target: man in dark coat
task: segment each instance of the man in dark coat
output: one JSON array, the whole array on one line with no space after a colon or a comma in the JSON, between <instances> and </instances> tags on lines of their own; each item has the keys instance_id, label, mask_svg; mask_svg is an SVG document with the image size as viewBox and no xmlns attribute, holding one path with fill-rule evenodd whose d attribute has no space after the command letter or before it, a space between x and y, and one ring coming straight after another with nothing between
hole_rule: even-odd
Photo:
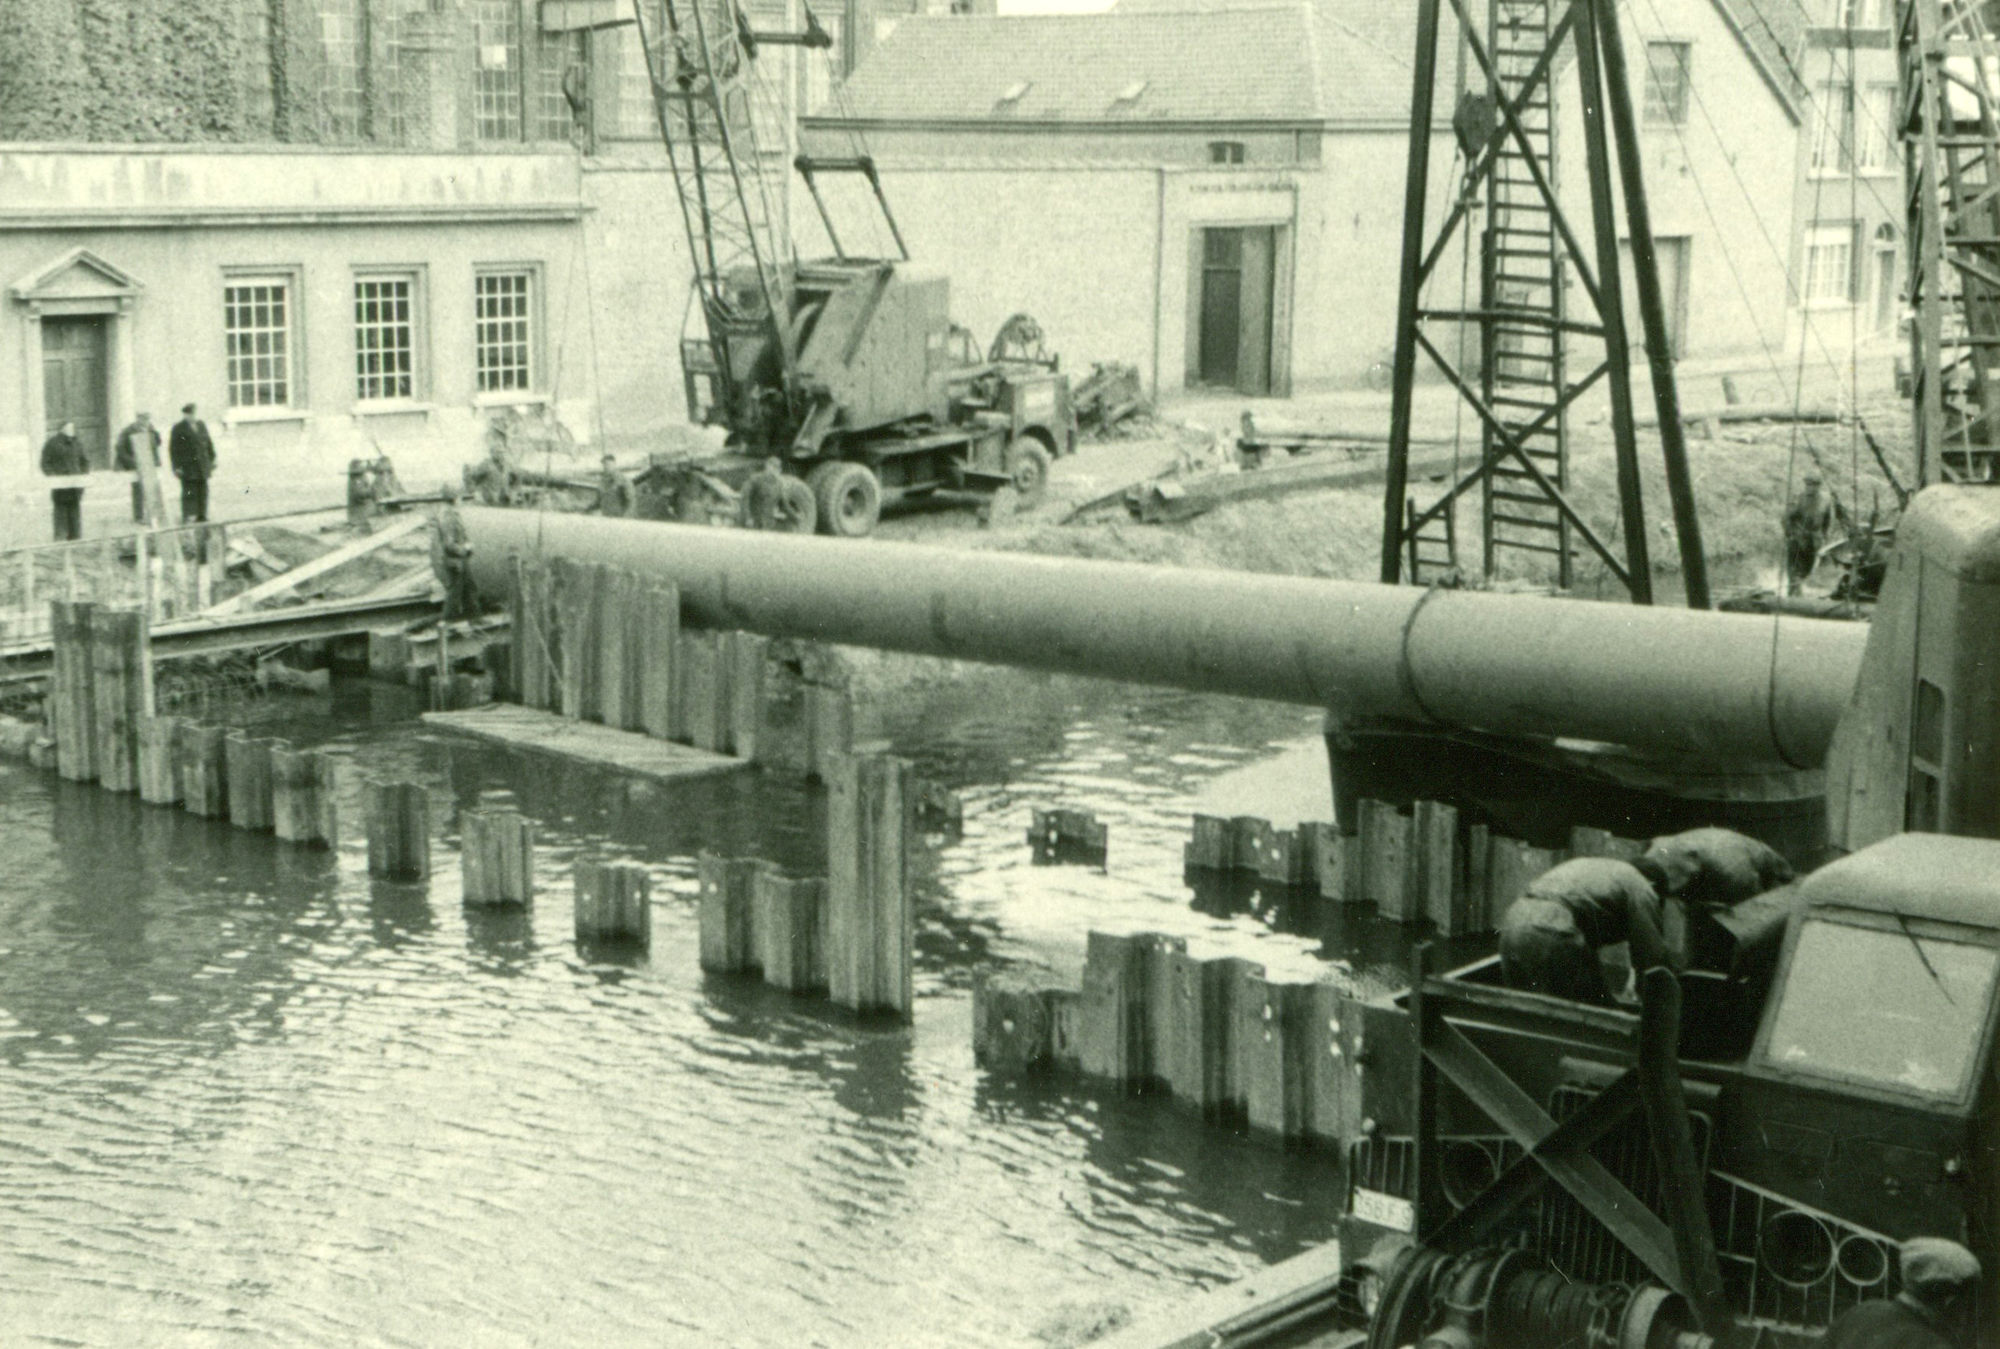
<instances>
[{"instance_id":1,"label":"man in dark coat","mask_svg":"<svg viewBox=\"0 0 2000 1349\"><path fill-rule=\"evenodd\" d=\"M211 437L204 423L196 418L196 404L190 403L182 407L183 417L172 429L169 451L173 471L181 483L181 509L183 524L206 523L208 516L208 483L215 467L216 457Z\"/></svg>"},{"instance_id":2,"label":"man in dark coat","mask_svg":"<svg viewBox=\"0 0 2000 1349\"><path fill-rule=\"evenodd\" d=\"M1624 942L1630 945L1632 968L1639 971L1662 965L1677 971L1686 966L1677 924L1670 924L1661 892L1663 878L1656 863L1644 858L1634 863L1607 857L1584 857L1563 862L1530 883L1502 916L1498 941L1504 979L1509 986L1573 1001L1608 1006L1615 1003L1597 956L1602 948Z\"/></svg>"},{"instance_id":3,"label":"man in dark coat","mask_svg":"<svg viewBox=\"0 0 2000 1349\"><path fill-rule=\"evenodd\" d=\"M1975 1341L1967 1322L1980 1272L1978 1260L1959 1243L1935 1237L1916 1237L1902 1244L1899 1255L1902 1290L1894 1299L1876 1299L1854 1306L1834 1321L1822 1343L1822 1349L1972 1349Z\"/></svg>"},{"instance_id":4,"label":"man in dark coat","mask_svg":"<svg viewBox=\"0 0 2000 1349\"><path fill-rule=\"evenodd\" d=\"M1775 890L1794 880L1794 870L1784 857L1760 841L1731 830L1711 826L1653 839L1644 856L1656 863L1664 877L1661 895L1681 901L1687 920L1690 964L1713 971L1727 969L1732 938L1716 926L1717 917L1743 902Z\"/></svg>"},{"instance_id":5,"label":"man in dark coat","mask_svg":"<svg viewBox=\"0 0 2000 1349\"><path fill-rule=\"evenodd\" d=\"M65 421L44 443L41 454L41 471L49 477L72 477L88 473L90 468L86 454L76 436L74 423ZM80 539L81 535L80 506L83 487L66 486L51 489L54 524L54 537L57 542Z\"/></svg>"},{"instance_id":6,"label":"man in dark coat","mask_svg":"<svg viewBox=\"0 0 2000 1349\"><path fill-rule=\"evenodd\" d=\"M117 471L138 473L137 447L142 442L149 442L153 467L158 468L161 463L160 452L161 438L148 412L139 412L133 421L119 433L115 444L113 466ZM135 476L131 489L133 519L135 523L144 523L146 519L146 497L143 478Z\"/></svg>"}]
</instances>

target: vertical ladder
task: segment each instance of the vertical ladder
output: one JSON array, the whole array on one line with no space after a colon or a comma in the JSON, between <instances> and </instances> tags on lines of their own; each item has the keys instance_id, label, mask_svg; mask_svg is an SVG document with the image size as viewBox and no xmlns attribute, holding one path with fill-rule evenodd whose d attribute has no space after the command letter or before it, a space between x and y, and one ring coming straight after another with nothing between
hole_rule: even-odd
<instances>
[{"instance_id":1,"label":"vertical ladder","mask_svg":"<svg viewBox=\"0 0 2000 1349\"><path fill-rule=\"evenodd\" d=\"M1448 508L1427 522L1419 521L1420 511L1413 498L1406 505L1406 536L1408 551L1408 575L1414 584L1427 584L1434 580L1454 586L1460 585L1462 575L1458 563L1455 511Z\"/></svg>"},{"instance_id":2,"label":"vertical ladder","mask_svg":"<svg viewBox=\"0 0 2000 1349\"><path fill-rule=\"evenodd\" d=\"M1520 145L1508 137L1493 158L1488 187L1481 276L1482 392L1502 423L1521 440L1528 457L1560 491L1568 488L1563 332L1564 304L1561 247L1549 206L1535 182ZM1528 470L1509 458L1496 464L1482 484L1482 567L1491 581L1509 553L1554 557L1561 588L1571 586L1572 553L1568 522ZM1550 42L1553 24L1551 0L1495 0L1489 9L1489 50L1493 53L1498 97L1516 99ZM1525 140L1552 184L1557 164L1550 85L1545 80L1518 109ZM1482 451L1491 452L1495 433L1487 426L1482 433ZM1547 415L1546 423L1529 435L1526 429Z\"/></svg>"},{"instance_id":3,"label":"vertical ladder","mask_svg":"<svg viewBox=\"0 0 2000 1349\"><path fill-rule=\"evenodd\" d=\"M1902 126L1909 139L1906 178L1911 265L1910 295L1917 315L1911 336L1919 484L1953 480L1991 481L2000 476L2000 285L1993 280L2000 271L2000 87L1995 87L1993 62L2000 52L1973 0L1906 0L1899 8Z\"/></svg>"}]
</instances>

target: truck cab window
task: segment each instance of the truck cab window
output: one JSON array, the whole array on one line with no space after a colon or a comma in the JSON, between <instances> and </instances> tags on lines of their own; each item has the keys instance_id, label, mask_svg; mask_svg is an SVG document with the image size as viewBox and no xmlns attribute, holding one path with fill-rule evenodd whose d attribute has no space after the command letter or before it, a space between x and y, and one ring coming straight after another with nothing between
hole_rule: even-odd
<instances>
[{"instance_id":1,"label":"truck cab window","mask_svg":"<svg viewBox=\"0 0 2000 1349\"><path fill-rule=\"evenodd\" d=\"M1815 917L1803 922L1765 1053L1768 1066L1840 1079L1853 1079L1954 1100L1963 1094L1988 1017L2000 955L1994 948L1884 927L1862 926Z\"/></svg>"}]
</instances>

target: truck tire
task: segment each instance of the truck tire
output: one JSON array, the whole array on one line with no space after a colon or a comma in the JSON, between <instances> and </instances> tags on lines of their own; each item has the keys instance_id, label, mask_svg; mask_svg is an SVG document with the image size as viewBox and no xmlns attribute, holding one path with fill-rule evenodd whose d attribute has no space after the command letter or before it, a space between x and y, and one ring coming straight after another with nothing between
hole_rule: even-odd
<instances>
[{"instance_id":1,"label":"truck tire","mask_svg":"<svg viewBox=\"0 0 2000 1349\"><path fill-rule=\"evenodd\" d=\"M784 480L781 501L782 508L778 527L780 531L801 534L813 534L819 517L813 488L801 479L788 474Z\"/></svg>"},{"instance_id":2,"label":"truck tire","mask_svg":"<svg viewBox=\"0 0 2000 1349\"><path fill-rule=\"evenodd\" d=\"M1007 447L1005 465L1020 505L1024 507L1032 507L1040 503L1046 493L1051 459L1047 448L1034 436L1024 434L1014 438Z\"/></svg>"},{"instance_id":3,"label":"truck tire","mask_svg":"<svg viewBox=\"0 0 2000 1349\"><path fill-rule=\"evenodd\" d=\"M864 537L871 532L879 518L881 503L881 486L874 473L864 464L848 461L838 461L819 465L808 477L818 506L818 526L821 531L839 537Z\"/></svg>"}]
</instances>

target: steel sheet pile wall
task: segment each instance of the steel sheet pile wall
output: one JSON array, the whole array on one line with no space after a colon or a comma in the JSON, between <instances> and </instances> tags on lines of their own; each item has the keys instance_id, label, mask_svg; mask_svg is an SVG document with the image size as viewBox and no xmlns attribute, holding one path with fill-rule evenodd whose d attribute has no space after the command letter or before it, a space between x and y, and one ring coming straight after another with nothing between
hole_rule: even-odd
<instances>
[{"instance_id":1,"label":"steel sheet pile wall","mask_svg":"<svg viewBox=\"0 0 2000 1349\"><path fill-rule=\"evenodd\" d=\"M1154 933L1123 936L1091 932L1081 987L1064 987L1042 971L1017 969L984 973L974 984L974 1052L981 1065L1003 1074L1050 1071L1080 1075L1130 1090L1164 1094L1213 1118L1284 1139L1339 1143L1360 1135L1360 1066L1368 1011L1335 980L1274 980L1264 966L1235 956L1190 956L1185 939ZM1567 855L1461 824L1450 806L1420 801L1407 814L1384 802L1363 801L1356 833L1342 835L1332 823L1310 822L1282 831L1263 818L1196 816L1184 859L1192 881L1201 873L1251 875L1264 885L1343 905L1372 905L1382 919L1430 925L1444 938L1486 932L1529 882L1567 856L1636 856L1643 844L1595 829L1577 828Z\"/></svg>"},{"instance_id":2,"label":"steel sheet pile wall","mask_svg":"<svg viewBox=\"0 0 2000 1349\"><path fill-rule=\"evenodd\" d=\"M833 761L853 748L852 700L843 680L813 653L774 647L768 638L747 632L681 626L682 601L675 587L639 571L563 558L511 558L506 585L512 628L507 696L523 705L753 761L765 768L824 780Z\"/></svg>"}]
</instances>

